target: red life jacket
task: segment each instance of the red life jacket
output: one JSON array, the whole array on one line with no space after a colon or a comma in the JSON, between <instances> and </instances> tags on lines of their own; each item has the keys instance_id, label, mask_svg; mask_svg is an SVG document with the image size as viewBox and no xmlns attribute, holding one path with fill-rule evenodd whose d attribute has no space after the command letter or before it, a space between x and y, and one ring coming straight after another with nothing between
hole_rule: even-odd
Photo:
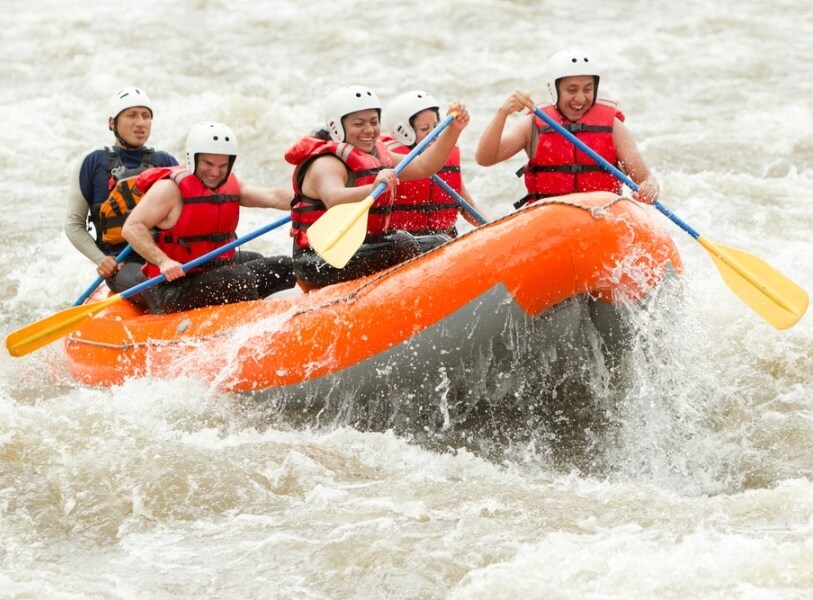
<instances>
[{"instance_id":1,"label":"red life jacket","mask_svg":"<svg viewBox=\"0 0 813 600\"><path fill-rule=\"evenodd\" d=\"M344 162L349 174L347 187L357 187L373 183L378 173L383 169L394 167L384 143L377 141L373 153L364 152L345 142L326 141L313 136L305 136L288 149L284 159L295 166L292 178L292 183L295 195L291 205L291 235L295 240L296 245L301 248L309 247L306 233L309 226L325 213L327 209L321 200L306 196L302 191L302 184L307 169L317 157L329 154L334 155ZM380 194L370 209L367 224L367 235L378 235L388 231L392 200L392 194L388 191Z\"/></svg>"},{"instance_id":2,"label":"red life jacket","mask_svg":"<svg viewBox=\"0 0 813 600\"><path fill-rule=\"evenodd\" d=\"M424 179L400 182L397 187L390 223L391 228L404 230L416 234L450 233L455 234L455 226L459 212L459 203L429 178ZM444 166L438 171L437 175L459 194L462 184L460 165L460 149L455 145ZM391 152L407 155L411 148L391 138L383 138Z\"/></svg>"},{"instance_id":3,"label":"red life jacket","mask_svg":"<svg viewBox=\"0 0 813 600\"><path fill-rule=\"evenodd\" d=\"M619 181L563 136L554 130L536 115L534 125L537 136L535 153L523 169L528 194L514 205L516 208L542 198L578 192L605 191L620 193L622 185ZM582 118L574 123L563 116L556 107L550 105L541 109L611 164L617 166L618 158L612 135L615 117L623 122L624 116L612 101L598 100Z\"/></svg>"},{"instance_id":4,"label":"red life jacket","mask_svg":"<svg viewBox=\"0 0 813 600\"><path fill-rule=\"evenodd\" d=\"M182 166L163 168L165 172L163 178L171 177L178 186L183 200L183 208L176 223L172 227L155 232L155 243L168 257L181 263L185 263L236 239L236 231L239 219L240 201L240 188L236 177L232 172L224 183L214 190L206 187L198 177L190 173ZM186 273L210 270L234 262L235 249L231 249L213 260ZM148 171L139 176L135 184L139 187L152 185L149 179L156 180ZM147 263L143 268L145 274L150 278L160 274L159 266ZM141 178L147 179L142 183Z\"/></svg>"}]
</instances>

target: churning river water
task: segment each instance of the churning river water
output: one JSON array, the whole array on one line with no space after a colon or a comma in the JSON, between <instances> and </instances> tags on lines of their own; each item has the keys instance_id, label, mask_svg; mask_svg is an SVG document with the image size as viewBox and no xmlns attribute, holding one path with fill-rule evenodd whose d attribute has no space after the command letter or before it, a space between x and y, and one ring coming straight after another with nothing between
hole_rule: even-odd
<instances>
[{"instance_id":1,"label":"churning river water","mask_svg":"<svg viewBox=\"0 0 813 600\"><path fill-rule=\"evenodd\" d=\"M626 420L610 445L593 447L602 460L568 460L568 449L535 444L494 455L422 446L407 437L340 427L272 426L261 406L220 393L192 377L132 380L110 390L76 385L65 373L58 343L19 359L0 352L0 598L97 599L196 598L593 598L724 598L793 599L813 597L813 322L809 314L786 332L772 329L729 292L703 248L665 219L686 263L680 317L661 324L661 342L647 353L621 410ZM151 144L180 156L188 127L203 119L231 124L241 143L238 171L255 184L282 185L291 175L282 153L299 136L317 127L321 99L334 87L358 82L374 88L384 101L414 87L468 104L473 120L461 137L464 177L472 194L492 218L508 213L521 193L520 158L486 170L472 160L479 135L508 92L526 88L543 102L546 57L566 45L584 45L602 59L601 95L618 99L641 149L662 183L661 201L709 239L758 255L809 291L813 290L813 109L813 15L807 1L693 0L665 5L635 0L567 2L504 0L441 0L437 2L186 0L101 3L84 0L2 0L0 80L0 208L0 328L4 334L67 307L96 276L91 264L71 247L61 230L71 164L92 147L111 142L104 113L108 95L123 85L141 85L157 104ZM280 229L252 242L251 248L269 254L290 251L289 237ZM281 215L247 210L239 232L248 232Z\"/></svg>"}]
</instances>

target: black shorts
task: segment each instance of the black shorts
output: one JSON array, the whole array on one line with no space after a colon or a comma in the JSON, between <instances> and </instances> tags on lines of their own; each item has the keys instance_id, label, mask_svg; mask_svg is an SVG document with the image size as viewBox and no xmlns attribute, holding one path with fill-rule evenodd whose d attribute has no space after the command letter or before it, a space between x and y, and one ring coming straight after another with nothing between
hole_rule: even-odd
<instances>
[{"instance_id":1,"label":"black shorts","mask_svg":"<svg viewBox=\"0 0 813 600\"><path fill-rule=\"evenodd\" d=\"M155 314L178 312L213 305L227 304L260 299L277 292L294 287L296 281L293 274L292 258L285 256L254 259L248 262L215 268L211 270L194 272L174 281L161 283L141 292L151 312Z\"/></svg>"},{"instance_id":2,"label":"black shorts","mask_svg":"<svg viewBox=\"0 0 813 600\"><path fill-rule=\"evenodd\" d=\"M308 288L317 288L336 283L356 279L377 272L415 257L421 253L420 246L414 237L405 231L396 230L382 236L368 237L344 268L338 269L325 262L312 248L299 248L294 243L293 256L293 267L296 278Z\"/></svg>"}]
</instances>

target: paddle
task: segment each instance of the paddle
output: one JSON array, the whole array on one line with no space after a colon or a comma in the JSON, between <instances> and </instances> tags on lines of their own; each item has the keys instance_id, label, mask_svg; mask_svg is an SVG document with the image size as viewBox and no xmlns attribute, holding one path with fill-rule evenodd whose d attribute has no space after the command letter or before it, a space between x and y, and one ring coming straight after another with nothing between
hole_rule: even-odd
<instances>
[{"instance_id":1,"label":"paddle","mask_svg":"<svg viewBox=\"0 0 813 600\"><path fill-rule=\"evenodd\" d=\"M786 329L797 323L805 313L809 303L808 295L802 288L759 258L744 251L716 244L706 239L657 200L652 204L661 212L697 241L707 250L724 281L733 292L759 315L777 329ZM632 190L637 192L638 186L630 178L585 144L554 119L536 107L534 113Z\"/></svg>"},{"instance_id":2,"label":"paddle","mask_svg":"<svg viewBox=\"0 0 813 600\"><path fill-rule=\"evenodd\" d=\"M444 191L455 199L461 208L478 221L481 225L488 223L487 219L482 215L469 203L446 182L435 174L430 177L434 183L441 187Z\"/></svg>"},{"instance_id":3,"label":"paddle","mask_svg":"<svg viewBox=\"0 0 813 600\"><path fill-rule=\"evenodd\" d=\"M103 276L98 276L94 281L74 302L71 306L77 306L83 303L104 280ZM121 263L132 251L132 247L128 244L115 258L115 263Z\"/></svg>"},{"instance_id":4,"label":"paddle","mask_svg":"<svg viewBox=\"0 0 813 600\"><path fill-rule=\"evenodd\" d=\"M310 245L326 262L336 268L343 268L356 252L366 237L368 212L378 196L386 189L386 184L380 182L370 195L362 201L336 205L327 210L321 217L308 228L307 234ZM451 113L396 165L395 173L400 174L409 164L418 155L454 120L456 113Z\"/></svg>"},{"instance_id":5,"label":"paddle","mask_svg":"<svg viewBox=\"0 0 813 600\"><path fill-rule=\"evenodd\" d=\"M17 357L25 355L75 330L85 321L92 318L105 309L124 299L135 295L166 280L165 276L161 274L100 302L68 308L48 317L9 334L6 339L6 346L10 354ZM184 272L207 262L230 250L283 225L291 220L289 215L230 242L182 265Z\"/></svg>"}]
</instances>

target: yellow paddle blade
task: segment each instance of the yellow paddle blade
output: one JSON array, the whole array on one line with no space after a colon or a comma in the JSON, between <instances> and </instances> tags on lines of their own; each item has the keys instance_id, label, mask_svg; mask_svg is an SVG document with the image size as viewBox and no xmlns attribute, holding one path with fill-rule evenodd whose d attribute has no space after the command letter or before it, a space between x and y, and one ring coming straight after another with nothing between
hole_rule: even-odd
<instances>
[{"instance_id":1,"label":"yellow paddle blade","mask_svg":"<svg viewBox=\"0 0 813 600\"><path fill-rule=\"evenodd\" d=\"M368 196L363 201L337 205L331 208L307 229L307 234L310 245L326 262L336 268L343 268L356 252L366 238L368 212L375 200L372 196Z\"/></svg>"},{"instance_id":2,"label":"yellow paddle blade","mask_svg":"<svg viewBox=\"0 0 813 600\"><path fill-rule=\"evenodd\" d=\"M100 302L68 308L48 317L9 334L6 339L6 347L11 355L17 357L25 355L62 337L75 330L85 321L90 319L106 308L122 299L121 294L117 294Z\"/></svg>"},{"instance_id":3,"label":"yellow paddle blade","mask_svg":"<svg viewBox=\"0 0 813 600\"><path fill-rule=\"evenodd\" d=\"M719 245L700 237L696 240L709 252L718 270L731 290L758 314L777 329L786 329L797 323L805 313L809 303L808 295L802 288L759 258L744 251Z\"/></svg>"}]
</instances>

